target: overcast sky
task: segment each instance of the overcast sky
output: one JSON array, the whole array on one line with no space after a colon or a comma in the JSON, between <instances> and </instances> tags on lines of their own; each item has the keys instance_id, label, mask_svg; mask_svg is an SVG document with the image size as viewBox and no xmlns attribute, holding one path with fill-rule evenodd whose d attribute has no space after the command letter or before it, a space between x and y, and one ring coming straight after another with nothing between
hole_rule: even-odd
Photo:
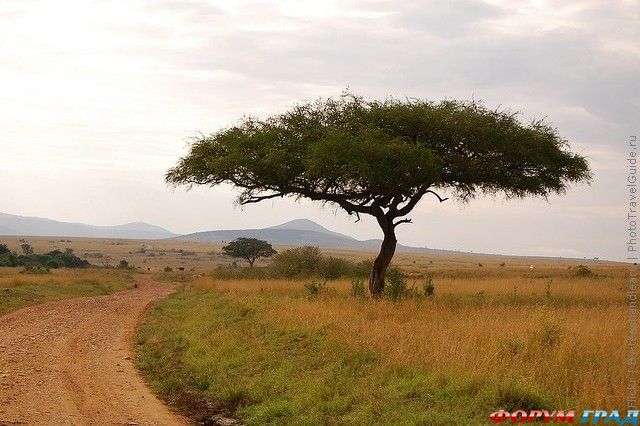
<instances>
[{"instance_id":1,"label":"overcast sky","mask_svg":"<svg viewBox=\"0 0 640 426\"><path fill-rule=\"evenodd\" d=\"M480 99L492 107L502 106L521 111L523 119L547 117L571 143L572 149L589 157L596 176L591 186L573 187L565 196L542 200L510 201L482 197L466 205L426 198L412 215L414 223L398 228L401 244L494 253L623 258L625 246L625 154L629 136L640 131L640 2L634 1L303 1L258 2L233 0L225 1L58 1L0 0L0 187L2 212L103 225L145 220L180 233L212 229L262 227L305 216L329 228L360 238L377 238L381 235L372 219L356 223L342 212L308 202L270 201L244 208L233 207L234 193L229 188L186 190L166 188L162 175L186 150L186 140L198 131L213 132L247 114L262 116L281 111L299 100L338 95L345 88L369 98L402 97Z\"/></svg>"}]
</instances>

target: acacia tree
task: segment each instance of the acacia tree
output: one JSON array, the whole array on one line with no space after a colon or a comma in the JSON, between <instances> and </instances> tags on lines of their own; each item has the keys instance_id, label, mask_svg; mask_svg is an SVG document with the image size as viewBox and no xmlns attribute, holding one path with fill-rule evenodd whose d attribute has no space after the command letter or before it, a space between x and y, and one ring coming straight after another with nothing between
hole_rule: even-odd
<instances>
[{"instance_id":1,"label":"acacia tree","mask_svg":"<svg viewBox=\"0 0 640 426\"><path fill-rule=\"evenodd\" d=\"M272 247L272 245L266 241L253 238L240 237L230 243L222 248L225 254L234 258L241 258L246 259L249 263L250 267L253 267L254 261L261 257L271 257L277 253Z\"/></svg>"},{"instance_id":2,"label":"acacia tree","mask_svg":"<svg viewBox=\"0 0 640 426\"><path fill-rule=\"evenodd\" d=\"M426 194L434 195L441 202L447 200L438 192L442 190L464 202L479 194L503 194L506 198L545 197L553 193L564 193L570 183L591 180L586 158L570 151L567 141L552 127L542 121L521 122L516 113L489 109L478 102L407 100L368 101L346 93L338 99L332 98L298 104L286 112L263 119L247 117L235 125L212 134L194 137L188 154L166 173L167 183L175 185L216 185L227 183L241 189L237 202L242 205L288 196L335 204L359 220L361 214L373 215L381 228L384 236L379 254L374 261L369 281L370 292L375 297L383 292L386 272L396 249L396 226L412 221L406 217Z\"/></svg>"}]
</instances>

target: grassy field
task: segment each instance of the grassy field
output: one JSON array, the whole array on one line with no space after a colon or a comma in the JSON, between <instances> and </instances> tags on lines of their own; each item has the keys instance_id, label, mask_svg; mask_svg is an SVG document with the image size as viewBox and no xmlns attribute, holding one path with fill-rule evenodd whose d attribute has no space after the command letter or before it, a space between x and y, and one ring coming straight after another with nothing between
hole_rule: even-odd
<instances>
[{"instance_id":1,"label":"grassy field","mask_svg":"<svg viewBox=\"0 0 640 426\"><path fill-rule=\"evenodd\" d=\"M219 280L206 276L182 284L179 291L150 309L139 329L137 364L156 391L195 417L206 415L203 409L225 412L250 424L482 424L495 409L575 409L599 407L623 409L626 392L626 266L618 264L588 263L595 276L576 277L576 262L471 256L433 257L406 254L398 259L410 276L409 284L421 289L424 275L433 275L435 296L393 301L351 297L349 281L333 281L316 297L310 297L302 282L278 280Z\"/></svg>"},{"instance_id":2,"label":"grassy field","mask_svg":"<svg viewBox=\"0 0 640 426\"><path fill-rule=\"evenodd\" d=\"M12 310L38 303L77 297L103 295L134 287L134 278L132 272L110 269L59 269L51 270L49 274L26 274L22 272L24 268L0 268L0 315Z\"/></svg>"}]
</instances>

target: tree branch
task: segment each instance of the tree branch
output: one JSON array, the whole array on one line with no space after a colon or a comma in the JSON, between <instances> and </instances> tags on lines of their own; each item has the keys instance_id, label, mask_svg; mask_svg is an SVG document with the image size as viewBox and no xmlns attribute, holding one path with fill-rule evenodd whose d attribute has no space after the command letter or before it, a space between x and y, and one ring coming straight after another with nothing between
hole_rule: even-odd
<instances>
[{"instance_id":1,"label":"tree branch","mask_svg":"<svg viewBox=\"0 0 640 426\"><path fill-rule=\"evenodd\" d=\"M271 199L284 196L284 194L280 193L273 193L275 194L271 194L262 196L251 196L239 202L243 205L257 203L264 200Z\"/></svg>"},{"instance_id":2,"label":"tree branch","mask_svg":"<svg viewBox=\"0 0 640 426\"><path fill-rule=\"evenodd\" d=\"M401 224L406 223L412 223L412 219L408 218L404 219L403 219L396 221L398 222L393 223L393 226L394 228Z\"/></svg>"},{"instance_id":3,"label":"tree branch","mask_svg":"<svg viewBox=\"0 0 640 426\"><path fill-rule=\"evenodd\" d=\"M449 199L448 197L442 197L438 194L432 190L427 190L426 193L430 193L434 195L438 198L439 202L441 203Z\"/></svg>"},{"instance_id":4,"label":"tree branch","mask_svg":"<svg viewBox=\"0 0 640 426\"><path fill-rule=\"evenodd\" d=\"M415 207L422 197L422 196L426 194L429 190L425 189L419 189L414 195L410 197L408 202L401 208L396 211L395 214L396 217L400 216L404 216L411 212L414 207Z\"/></svg>"}]
</instances>

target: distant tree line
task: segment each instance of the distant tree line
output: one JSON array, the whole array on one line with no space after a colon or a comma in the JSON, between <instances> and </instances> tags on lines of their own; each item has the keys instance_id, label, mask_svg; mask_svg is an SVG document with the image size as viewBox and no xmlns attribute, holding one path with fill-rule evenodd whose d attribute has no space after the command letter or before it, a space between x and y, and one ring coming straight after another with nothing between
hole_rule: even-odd
<instances>
[{"instance_id":1,"label":"distant tree line","mask_svg":"<svg viewBox=\"0 0 640 426\"><path fill-rule=\"evenodd\" d=\"M28 268L51 268L53 269L62 267L71 268L85 268L91 265L88 261L79 257L74 254L72 249L68 248L63 251L57 249L43 254L39 254L35 253L31 245L25 243L21 245L22 254L19 254L9 249L6 244L0 244L0 267L13 267L22 266Z\"/></svg>"}]
</instances>

